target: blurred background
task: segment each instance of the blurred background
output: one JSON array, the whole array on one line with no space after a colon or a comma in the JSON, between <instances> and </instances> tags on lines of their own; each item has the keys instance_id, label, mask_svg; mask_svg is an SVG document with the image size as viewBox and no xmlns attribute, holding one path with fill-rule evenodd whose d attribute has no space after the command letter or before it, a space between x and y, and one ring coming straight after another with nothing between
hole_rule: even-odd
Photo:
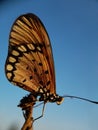
<instances>
[{"instance_id":1,"label":"blurred background","mask_svg":"<svg viewBox=\"0 0 98 130\"><path fill-rule=\"evenodd\" d=\"M0 122L0 130L20 130L24 122L24 120L21 109L17 107L21 98L29 93L20 88L13 85L6 79L5 74L4 68L5 62L7 55L9 40L9 33L12 25L16 18L21 15L27 13L33 13L37 15L41 19L45 26L47 30L50 37L53 50L55 65L57 92L60 95L64 95L66 94L79 96L87 98L98 101L98 1L96 0L39 0L41 1L35 0L20 0L22 1L16 0L1 0L0 3L0 62ZM54 130L52 129L61 130L98 130L98 105L91 104L87 102L74 99L68 99L66 98L64 102L59 106L55 104L48 103L45 110L44 117L38 120L34 124L34 130ZM34 109L33 117L38 117L41 113L42 106L41 106Z\"/></svg>"}]
</instances>

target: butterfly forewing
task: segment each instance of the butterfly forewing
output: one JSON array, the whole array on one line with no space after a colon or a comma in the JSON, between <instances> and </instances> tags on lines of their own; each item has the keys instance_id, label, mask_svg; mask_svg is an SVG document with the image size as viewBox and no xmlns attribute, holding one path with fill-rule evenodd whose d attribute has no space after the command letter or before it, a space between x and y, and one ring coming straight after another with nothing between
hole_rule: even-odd
<instances>
[{"instance_id":1,"label":"butterfly forewing","mask_svg":"<svg viewBox=\"0 0 98 130\"><path fill-rule=\"evenodd\" d=\"M50 42L48 35L44 26L38 17L33 14L25 14L16 19L16 20L13 25L10 34L9 41L9 45L8 54L5 67L6 75L9 81L28 91L32 92L33 90L37 92L40 86L42 87L46 87L47 91L49 89L51 93L56 93L55 90L55 81L54 64L53 59L52 50Z\"/></svg>"}]
</instances>

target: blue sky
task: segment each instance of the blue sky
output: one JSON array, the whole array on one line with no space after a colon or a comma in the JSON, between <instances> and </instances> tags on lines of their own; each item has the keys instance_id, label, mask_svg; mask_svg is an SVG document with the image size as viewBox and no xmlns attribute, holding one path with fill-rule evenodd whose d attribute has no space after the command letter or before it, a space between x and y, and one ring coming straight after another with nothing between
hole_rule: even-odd
<instances>
[{"instance_id":1,"label":"blue sky","mask_svg":"<svg viewBox=\"0 0 98 130\"><path fill-rule=\"evenodd\" d=\"M4 0L6 1L1 1L0 6L0 37L1 35L0 42L1 43L0 50L0 58L1 62L0 67L0 83L1 81L0 90L0 129L4 130L8 130L9 126L14 123L19 124L19 130L24 122L21 109L17 107L18 104L21 98L29 93L9 83L5 76L4 67L5 62L7 54L9 33L12 25L14 21L19 15L24 14L29 12L34 13L41 19L45 26L47 30L50 37L53 50L54 59L55 63L56 79L57 87L56 87L58 95L70 94L92 99L94 100L98 100L98 4L97 0L39 0L41 1L35 0L23 0L19 1L15 0ZM72 99L65 99L63 103L59 107L55 104L47 104L46 107L45 113L43 118L35 122L34 126L34 130L41 130L39 129L48 130L52 129L61 130L66 130L64 129L71 130L98 130L98 105L91 104L83 101ZM34 109L34 116L40 115L41 111L41 107Z\"/></svg>"}]
</instances>

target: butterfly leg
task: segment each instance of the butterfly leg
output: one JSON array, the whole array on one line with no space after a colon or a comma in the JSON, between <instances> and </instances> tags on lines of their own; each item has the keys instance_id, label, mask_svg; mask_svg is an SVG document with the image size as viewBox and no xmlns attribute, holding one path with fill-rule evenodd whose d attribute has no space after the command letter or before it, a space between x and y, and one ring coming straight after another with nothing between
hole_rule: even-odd
<instances>
[{"instance_id":1,"label":"butterfly leg","mask_svg":"<svg viewBox=\"0 0 98 130\"><path fill-rule=\"evenodd\" d=\"M38 117L33 120L33 122L36 120L41 119L39 118L43 117L45 108L45 104L46 104L44 101L42 112L41 116Z\"/></svg>"}]
</instances>

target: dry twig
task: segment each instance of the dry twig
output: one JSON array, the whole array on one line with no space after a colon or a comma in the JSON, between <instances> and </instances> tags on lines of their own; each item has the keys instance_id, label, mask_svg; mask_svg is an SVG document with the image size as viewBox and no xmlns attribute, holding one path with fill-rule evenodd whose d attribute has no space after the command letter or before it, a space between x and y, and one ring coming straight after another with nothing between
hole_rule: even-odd
<instances>
[{"instance_id":1,"label":"dry twig","mask_svg":"<svg viewBox=\"0 0 98 130\"><path fill-rule=\"evenodd\" d=\"M25 118L25 122L22 128L20 129L23 130L33 130L33 120L32 116L33 106L29 107L25 110L25 113L23 113Z\"/></svg>"},{"instance_id":2,"label":"dry twig","mask_svg":"<svg viewBox=\"0 0 98 130\"><path fill-rule=\"evenodd\" d=\"M33 116L32 118L33 110L36 100L36 97L35 97L31 94L25 97L21 100L19 105L18 106L22 108L24 117L25 118L25 122L22 128L20 129L23 130L33 130Z\"/></svg>"}]
</instances>

